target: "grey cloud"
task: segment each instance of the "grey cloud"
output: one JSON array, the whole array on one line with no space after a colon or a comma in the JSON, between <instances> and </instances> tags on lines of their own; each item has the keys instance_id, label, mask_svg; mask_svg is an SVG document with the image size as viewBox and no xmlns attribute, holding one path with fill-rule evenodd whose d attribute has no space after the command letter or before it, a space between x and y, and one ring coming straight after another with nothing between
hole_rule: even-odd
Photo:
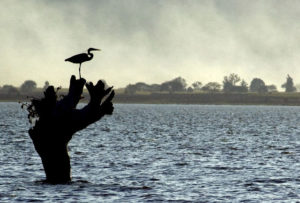
<instances>
[{"instance_id":1,"label":"grey cloud","mask_svg":"<svg viewBox=\"0 0 300 203\"><path fill-rule=\"evenodd\" d=\"M276 83L280 80L284 81L286 74L290 73L292 77L300 77L297 69L299 58L299 42L298 38L300 31L297 20L300 16L300 1L249 1L227 0L204 1L190 0L140 1L136 0L116 1L37 1L33 0L23 1L4 0L0 9L0 23L2 27L0 31L3 41L0 50L6 60L0 61L0 69L4 74L9 72L16 71L16 77L10 78L0 75L0 86L11 81L19 84L30 77L38 81L38 85L42 86L45 80L49 80L58 85L65 85L70 74L76 74L76 66L64 63L63 59L91 46L102 48L103 52L96 56L94 60L83 66L83 73L93 81L103 76L110 83L120 87L137 81L160 82L170 79L179 75L191 82L198 80L205 82L212 81L221 81L223 76L235 71L248 81L255 77L264 78L267 83Z\"/></svg>"}]
</instances>

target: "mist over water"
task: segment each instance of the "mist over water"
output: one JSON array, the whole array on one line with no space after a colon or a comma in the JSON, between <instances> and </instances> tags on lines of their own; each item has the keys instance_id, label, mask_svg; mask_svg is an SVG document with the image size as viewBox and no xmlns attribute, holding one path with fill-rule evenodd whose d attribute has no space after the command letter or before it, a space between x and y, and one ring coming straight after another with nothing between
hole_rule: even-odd
<instances>
[{"instance_id":1,"label":"mist over water","mask_svg":"<svg viewBox=\"0 0 300 203\"><path fill-rule=\"evenodd\" d=\"M186 79L190 83L197 81L204 83L214 81L221 82L224 76L233 72L238 74L249 83L255 77L262 78L268 84L276 84L279 88L288 73L295 78L296 84L299 76L299 42L298 38L300 31L297 20L300 16L300 8L299 1L240 1L236 0L222 1L217 0L200 2L195 0L179 1L138 1L134 0L122 1L26 1L4 0L0 9L0 17L2 45L0 49L2 56L0 63L0 85L9 83L17 86L27 79L34 79L41 87L46 79L56 86L67 86L69 75L77 73L77 66L65 63L64 59L75 54L86 51L90 47L100 48L104 51L96 55L93 61L83 65L83 76L94 82L103 77L108 83L118 87L123 87L128 84L143 81L147 83L159 83L180 76Z\"/></svg>"},{"instance_id":2,"label":"mist over water","mask_svg":"<svg viewBox=\"0 0 300 203\"><path fill-rule=\"evenodd\" d=\"M28 127L26 113L20 109L20 105L16 103L0 103L0 126L1 132L0 141L1 145L0 156L0 202L24 201L105 202L128 202L166 201L223 202L244 201L253 202L296 201L300 199L299 176L299 156L300 142L299 115L300 107L264 106L247 106L163 105L125 105L121 104L115 105L115 111L113 116L105 118L75 135L69 145L71 159L73 180L71 184L63 185L48 185L41 182L44 177L41 161L35 151L27 133Z\"/></svg>"}]
</instances>

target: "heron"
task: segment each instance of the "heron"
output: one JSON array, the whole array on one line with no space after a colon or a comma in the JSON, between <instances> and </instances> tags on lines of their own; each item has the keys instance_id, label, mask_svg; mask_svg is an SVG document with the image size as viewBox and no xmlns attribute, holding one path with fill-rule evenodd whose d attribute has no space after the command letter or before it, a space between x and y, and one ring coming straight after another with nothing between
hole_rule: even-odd
<instances>
[{"instance_id":1,"label":"heron","mask_svg":"<svg viewBox=\"0 0 300 203\"><path fill-rule=\"evenodd\" d=\"M90 52L93 51L102 51L99 49L93 48L89 48L87 51L87 53L83 53L75 55L69 58L65 59L65 61L68 61L73 63L77 63L78 64L79 62L79 78L81 78L81 63L88 61L90 61L93 57L94 55Z\"/></svg>"}]
</instances>

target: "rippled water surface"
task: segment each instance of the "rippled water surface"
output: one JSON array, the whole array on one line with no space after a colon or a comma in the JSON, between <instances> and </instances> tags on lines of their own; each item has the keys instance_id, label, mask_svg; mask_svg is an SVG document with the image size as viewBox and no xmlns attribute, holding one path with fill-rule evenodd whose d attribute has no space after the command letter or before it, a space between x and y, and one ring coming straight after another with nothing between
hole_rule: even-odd
<instances>
[{"instance_id":1,"label":"rippled water surface","mask_svg":"<svg viewBox=\"0 0 300 203\"><path fill-rule=\"evenodd\" d=\"M300 107L260 106L220 106L188 105L115 105L115 112L113 116L107 117L75 135L69 145L72 168L73 183L62 185L50 185L42 183L44 176L41 162L36 152L27 133L29 126L26 116L26 112L16 103L0 103L1 116L0 121L0 202L33 201L66 202L157 202L161 201L194 202L256 202L265 201L292 202L300 199Z\"/></svg>"}]
</instances>

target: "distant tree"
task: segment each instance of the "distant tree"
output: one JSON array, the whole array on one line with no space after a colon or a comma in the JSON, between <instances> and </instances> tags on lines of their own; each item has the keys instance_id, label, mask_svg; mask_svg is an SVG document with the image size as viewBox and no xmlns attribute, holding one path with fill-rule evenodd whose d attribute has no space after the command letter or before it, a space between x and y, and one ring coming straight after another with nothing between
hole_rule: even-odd
<instances>
[{"instance_id":1,"label":"distant tree","mask_svg":"<svg viewBox=\"0 0 300 203\"><path fill-rule=\"evenodd\" d=\"M237 86L233 86L231 90L231 92L239 93L243 93L248 92L248 87L239 85Z\"/></svg>"},{"instance_id":2,"label":"distant tree","mask_svg":"<svg viewBox=\"0 0 300 203\"><path fill-rule=\"evenodd\" d=\"M226 92L237 92L239 93L248 92L248 85L245 80L241 80L241 78L236 74L232 73L228 76L225 76L223 82L223 91ZM241 81L240 86L237 83Z\"/></svg>"},{"instance_id":3,"label":"distant tree","mask_svg":"<svg viewBox=\"0 0 300 203\"><path fill-rule=\"evenodd\" d=\"M160 87L160 91L167 91L171 93L173 92L171 84L167 82L163 83L162 83Z\"/></svg>"},{"instance_id":4,"label":"distant tree","mask_svg":"<svg viewBox=\"0 0 300 203\"><path fill-rule=\"evenodd\" d=\"M282 88L285 88L285 92L294 92L296 91L296 87L294 86L293 79L288 75L287 74L287 79L285 83L283 85L282 83Z\"/></svg>"},{"instance_id":5,"label":"distant tree","mask_svg":"<svg viewBox=\"0 0 300 203\"><path fill-rule=\"evenodd\" d=\"M136 86L131 84L130 84L126 86L124 92L126 94L131 94L131 95L136 93L137 91Z\"/></svg>"},{"instance_id":6,"label":"distant tree","mask_svg":"<svg viewBox=\"0 0 300 203\"><path fill-rule=\"evenodd\" d=\"M254 78L251 82L250 86L250 90L251 92L266 93L268 91L267 86L266 86L264 81L262 79L258 78Z\"/></svg>"},{"instance_id":7,"label":"distant tree","mask_svg":"<svg viewBox=\"0 0 300 203\"><path fill-rule=\"evenodd\" d=\"M22 92L23 92L27 93L32 92L36 89L37 85L35 81L31 80L27 80L21 85L20 90Z\"/></svg>"},{"instance_id":8,"label":"distant tree","mask_svg":"<svg viewBox=\"0 0 300 203\"><path fill-rule=\"evenodd\" d=\"M127 94L134 94L139 91L146 92L152 92L159 91L160 89L160 85L156 84L148 85L148 84L141 82L139 82L135 84L130 84L126 86L124 92Z\"/></svg>"},{"instance_id":9,"label":"distant tree","mask_svg":"<svg viewBox=\"0 0 300 203\"><path fill-rule=\"evenodd\" d=\"M274 85L267 85L266 88L267 86L267 91L270 92L277 92L277 87Z\"/></svg>"},{"instance_id":10,"label":"distant tree","mask_svg":"<svg viewBox=\"0 0 300 203\"><path fill-rule=\"evenodd\" d=\"M244 80L241 81L241 86L247 88L248 88L248 83Z\"/></svg>"},{"instance_id":11,"label":"distant tree","mask_svg":"<svg viewBox=\"0 0 300 203\"><path fill-rule=\"evenodd\" d=\"M182 77L178 77L170 81L165 82L161 84L160 89L162 91L167 91L171 93L177 91L177 92L182 91L186 91L186 88L187 84L185 80L186 79L180 78Z\"/></svg>"},{"instance_id":12,"label":"distant tree","mask_svg":"<svg viewBox=\"0 0 300 203\"><path fill-rule=\"evenodd\" d=\"M221 85L219 83L215 82L210 82L208 83L204 86L202 88L203 91L212 92L219 92L221 89Z\"/></svg>"},{"instance_id":13,"label":"distant tree","mask_svg":"<svg viewBox=\"0 0 300 203\"><path fill-rule=\"evenodd\" d=\"M1 92L6 93L4 94L15 95L19 95L19 90L15 87L11 85L4 85L1 90Z\"/></svg>"},{"instance_id":14,"label":"distant tree","mask_svg":"<svg viewBox=\"0 0 300 203\"><path fill-rule=\"evenodd\" d=\"M189 92L193 92L195 90L191 87L188 87L187 90Z\"/></svg>"},{"instance_id":15,"label":"distant tree","mask_svg":"<svg viewBox=\"0 0 300 203\"><path fill-rule=\"evenodd\" d=\"M152 84L151 86L150 84L151 91L155 92L160 91L160 87L162 87L158 84Z\"/></svg>"},{"instance_id":16,"label":"distant tree","mask_svg":"<svg viewBox=\"0 0 300 203\"><path fill-rule=\"evenodd\" d=\"M135 84L135 87L137 91L151 91L150 85L147 84L143 82L139 82Z\"/></svg>"},{"instance_id":17,"label":"distant tree","mask_svg":"<svg viewBox=\"0 0 300 203\"><path fill-rule=\"evenodd\" d=\"M192 88L197 91L197 90L201 90L202 86L202 83L198 81L197 81L193 83L192 84Z\"/></svg>"},{"instance_id":18,"label":"distant tree","mask_svg":"<svg viewBox=\"0 0 300 203\"><path fill-rule=\"evenodd\" d=\"M236 86L236 85L240 80L241 82L241 78L236 74L232 73L228 76L225 76L223 82L223 91L226 92L233 92L234 90L234 86Z\"/></svg>"},{"instance_id":19,"label":"distant tree","mask_svg":"<svg viewBox=\"0 0 300 203\"><path fill-rule=\"evenodd\" d=\"M239 91L237 92L248 92L248 83L244 80L242 80L240 86L235 86L239 88L238 89Z\"/></svg>"}]
</instances>

